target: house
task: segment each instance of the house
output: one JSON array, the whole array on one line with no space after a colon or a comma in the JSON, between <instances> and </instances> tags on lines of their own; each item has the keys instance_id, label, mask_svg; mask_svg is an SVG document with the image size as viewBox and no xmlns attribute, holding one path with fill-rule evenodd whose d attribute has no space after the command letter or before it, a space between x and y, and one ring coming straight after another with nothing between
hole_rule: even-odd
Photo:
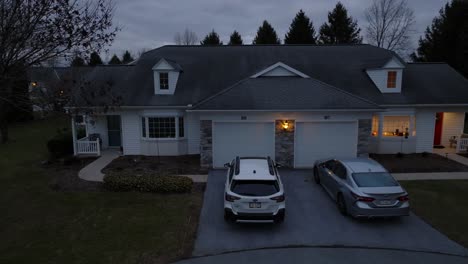
<instances>
[{"instance_id":1,"label":"house","mask_svg":"<svg viewBox=\"0 0 468 264\"><path fill-rule=\"evenodd\" d=\"M409 153L432 152L435 145L465 149L468 141L461 136L467 132L468 81L446 63L406 63L393 52L369 45L268 45L262 46L247 45L243 46L166 46L144 53L134 65L96 67L85 77L91 91L107 85L108 92L70 108L81 114L86 113L86 133L94 138L75 139L75 155L96 153L102 148L121 148L124 155L176 155L199 154L201 165L208 167L220 167L237 155L250 156L270 156L285 165L296 168L311 167L316 159L334 156L352 157L374 153ZM110 98L120 98L119 104L109 103Z\"/></svg>"}]
</instances>

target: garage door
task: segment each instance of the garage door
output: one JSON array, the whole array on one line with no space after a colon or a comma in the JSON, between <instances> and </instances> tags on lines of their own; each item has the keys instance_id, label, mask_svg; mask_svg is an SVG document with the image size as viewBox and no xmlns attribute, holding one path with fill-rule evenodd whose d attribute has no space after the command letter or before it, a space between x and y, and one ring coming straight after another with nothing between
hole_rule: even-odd
<instances>
[{"instance_id":1,"label":"garage door","mask_svg":"<svg viewBox=\"0 0 468 264\"><path fill-rule=\"evenodd\" d=\"M295 167L312 167L314 163L317 159L322 159L332 157L356 157L357 153L357 122L335 122L331 123L317 122L305 122L303 123L297 123L296 131L295 150Z\"/></svg>"},{"instance_id":2,"label":"garage door","mask_svg":"<svg viewBox=\"0 0 468 264\"><path fill-rule=\"evenodd\" d=\"M274 158L274 123L269 123L225 122L215 122L213 130L213 163L214 167L221 167L226 163L230 161L237 156L269 156Z\"/></svg>"}]
</instances>

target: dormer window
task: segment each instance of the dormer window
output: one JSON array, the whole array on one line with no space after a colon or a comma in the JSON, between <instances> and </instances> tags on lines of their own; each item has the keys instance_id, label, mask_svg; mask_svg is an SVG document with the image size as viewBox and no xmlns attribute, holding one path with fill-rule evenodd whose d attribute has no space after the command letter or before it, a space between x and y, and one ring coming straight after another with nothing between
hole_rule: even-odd
<instances>
[{"instance_id":1,"label":"dormer window","mask_svg":"<svg viewBox=\"0 0 468 264\"><path fill-rule=\"evenodd\" d=\"M387 74L387 88L396 88L397 78L397 72L395 71L389 71Z\"/></svg>"},{"instance_id":2,"label":"dormer window","mask_svg":"<svg viewBox=\"0 0 468 264\"><path fill-rule=\"evenodd\" d=\"M160 89L163 90L168 90L169 88L169 73L167 72L161 72L159 73L159 77Z\"/></svg>"}]
</instances>

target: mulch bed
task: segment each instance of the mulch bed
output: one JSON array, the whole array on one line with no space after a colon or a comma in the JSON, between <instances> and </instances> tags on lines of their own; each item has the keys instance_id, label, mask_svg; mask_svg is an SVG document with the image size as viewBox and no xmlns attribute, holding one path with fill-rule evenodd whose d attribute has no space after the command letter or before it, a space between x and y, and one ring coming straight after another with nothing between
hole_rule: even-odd
<instances>
[{"instance_id":1,"label":"mulch bed","mask_svg":"<svg viewBox=\"0 0 468 264\"><path fill-rule=\"evenodd\" d=\"M103 169L103 173L107 173L114 170L120 171L125 170L131 170L137 173L155 173L161 175L186 175L207 174L208 170L200 167L200 155L185 155L183 156L162 156L158 157L154 156L123 156L116 159Z\"/></svg>"},{"instance_id":2,"label":"mulch bed","mask_svg":"<svg viewBox=\"0 0 468 264\"><path fill-rule=\"evenodd\" d=\"M456 154L467 158L468 158L468 153L458 153Z\"/></svg>"},{"instance_id":3,"label":"mulch bed","mask_svg":"<svg viewBox=\"0 0 468 264\"><path fill-rule=\"evenodd\" d=\"M405 154L401 155L389 154L370 154L370 157L384 166L390 173L408 173L441 172L468 172L468 167L462 164L439 155L430 153L419 153L417 154Z\"/></svg>"},{"instance_id":4,"label":"mulch bed","mask_svg":"<svg viewBox=\"0 0 468 264\"><path fill-rule=\"evenodd\" d=\"M78 177L78 172L84 167L95 160L97 158L74 158L71 157L49 162L43 166L50 174L55 175L49 185L51 189L58 191L74 192L87 191L104 191L103 184L99 182L92 182L83 180Z\"/></svg>"}]
</instances>

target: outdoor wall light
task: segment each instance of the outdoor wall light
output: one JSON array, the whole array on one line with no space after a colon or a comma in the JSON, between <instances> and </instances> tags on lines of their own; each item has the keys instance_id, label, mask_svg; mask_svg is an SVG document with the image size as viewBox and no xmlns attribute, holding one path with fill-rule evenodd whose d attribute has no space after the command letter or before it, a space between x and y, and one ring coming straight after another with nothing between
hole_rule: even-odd
<instances>
[{"instance_id":1,"label":"outdoor wall light","mask_svg":"<svg viewBox=\"0 0 468 264\"><path fill-rule=\"evenodd\" d=\"M288 121L284 121L282 125L283 130L288 130L289 126L289 125Z\"/></svg>"}]
</instances>

